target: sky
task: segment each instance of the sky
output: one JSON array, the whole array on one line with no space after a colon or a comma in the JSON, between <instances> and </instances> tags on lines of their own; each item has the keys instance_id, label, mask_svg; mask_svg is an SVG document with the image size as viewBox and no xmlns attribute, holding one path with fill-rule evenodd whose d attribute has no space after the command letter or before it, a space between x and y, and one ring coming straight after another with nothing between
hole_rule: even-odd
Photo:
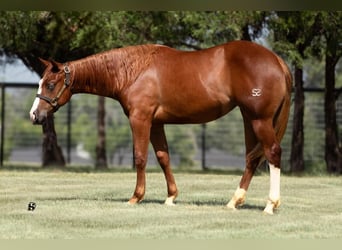
<instances>
[{"instance_id":1,"label":"sky","mask_svg":"<svg viewBox=\"0 0 342 250\"><path fill-rule=\"evenodd\" d=\"M16 63L10 64L1 65L0 68L0 82L4 82L25 83L34 83L32 84L38 83L40 79L38 75L28 69L27 68L21 61L22 60L18 60Z\"/></svg>"}]
</instances>

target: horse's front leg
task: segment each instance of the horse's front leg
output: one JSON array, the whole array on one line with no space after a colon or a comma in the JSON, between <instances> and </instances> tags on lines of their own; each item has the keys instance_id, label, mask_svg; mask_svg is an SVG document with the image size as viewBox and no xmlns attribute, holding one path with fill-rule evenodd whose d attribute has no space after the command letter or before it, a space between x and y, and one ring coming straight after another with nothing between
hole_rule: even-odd
<instances>
[{"instance_id":1,"label":"horse's front leg","mask_svg":"<svg viewBox=\"0 0 342 250\"><path fill-rule=\"evenodd\" d=\"M135 204L140 202L144 199L146 181L145 172L146 165L147 161L148 152L148 148L150 133L151 121L137 117L130 117L130 123L132 131L134 150L133 155L134 153L134 165L136 169L137 173L136 185L134 193L128 203L131 204Z\"/></svg>"}]
</instances>

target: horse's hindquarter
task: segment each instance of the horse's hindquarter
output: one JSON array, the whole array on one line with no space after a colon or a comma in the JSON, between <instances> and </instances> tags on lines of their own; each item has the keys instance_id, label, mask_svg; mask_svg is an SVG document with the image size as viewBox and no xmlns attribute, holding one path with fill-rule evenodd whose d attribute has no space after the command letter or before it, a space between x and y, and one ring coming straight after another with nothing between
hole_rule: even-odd
<instances>
[{"instance_id":1,"label":"horse's hindquarter","mask_svg":"<svg viewBox=\"0 0 342 250\"><path fill-rule=\"evenodd\" d=\"M286 90L285 74L278 60L282 60L271 51L257 44L243 41L228 44L226 51L226 58L231 76L231 93L236 101L237 105L245 111L245 114L252 114L251 119L264 118L273 116L285 96Z\"/></svg>"}]
</instances>

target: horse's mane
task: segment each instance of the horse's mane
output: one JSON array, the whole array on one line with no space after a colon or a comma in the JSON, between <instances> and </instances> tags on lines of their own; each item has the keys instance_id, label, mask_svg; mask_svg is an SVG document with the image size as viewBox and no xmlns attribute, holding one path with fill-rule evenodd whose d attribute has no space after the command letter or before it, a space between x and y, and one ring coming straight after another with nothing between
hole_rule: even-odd
<instances>
[{"instance_id":1,"label":"horse's mane","mask_svg":"<svg viewBox=\"0 0 342 250\"><path fill-rule=\"evenodd\" d=\"M143 72L150 64L154 55L160 47L159 45L148 45L130 46L123 48L114 49L96 54L87 57L73 62L75 66L75 78L77 78L77 82L82 82L85 84L96 83L94 82L105 83L114 82L121 85L133 82L137 79L141 72Z\"/></svg>"}]
</instances>

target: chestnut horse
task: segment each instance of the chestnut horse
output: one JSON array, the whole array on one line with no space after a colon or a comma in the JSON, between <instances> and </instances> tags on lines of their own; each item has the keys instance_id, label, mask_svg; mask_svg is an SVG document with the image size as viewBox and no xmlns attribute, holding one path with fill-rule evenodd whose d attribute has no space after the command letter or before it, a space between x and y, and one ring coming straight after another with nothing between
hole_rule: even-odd
<instances>
[{"instance_id":1,"label":"chestnut horse","mask_svg":"<svg viewBox=\"0 0 342 250\"><path fill-rule=\"evenodd\" d=\"M244 123L246 154L246 167L238 187L227 206L232 209L243 204L246 192L257 167L266 159L270 168L270 186L269 197L264 212L271 214L280 203L280 173L281 151L280 143L285 131L289 115L292 78L288 68L282 59L269 50L252 42L234 41L225 44L198 51L181 51L160 45L144 45L115 49L63 64L42 60L46 67L43 77L40 81L37 95L30 112L30 118L34 124L42 124L47 116L58 110L58 108L68 102L72 95L78 93L87 93L109 97L118 100L129 120L133 136L134 154L134 162L137 174L135 191L128 203L134 204L143 200L145 192L145 169L147 160L149 140L152 143L156 156L166 178L168 196L165 203L172 206L178 192L170 165L169 152L164 130L164 124L205 123L219 118L236 107L240 108Z\"/></svg>"}]
</instances>

